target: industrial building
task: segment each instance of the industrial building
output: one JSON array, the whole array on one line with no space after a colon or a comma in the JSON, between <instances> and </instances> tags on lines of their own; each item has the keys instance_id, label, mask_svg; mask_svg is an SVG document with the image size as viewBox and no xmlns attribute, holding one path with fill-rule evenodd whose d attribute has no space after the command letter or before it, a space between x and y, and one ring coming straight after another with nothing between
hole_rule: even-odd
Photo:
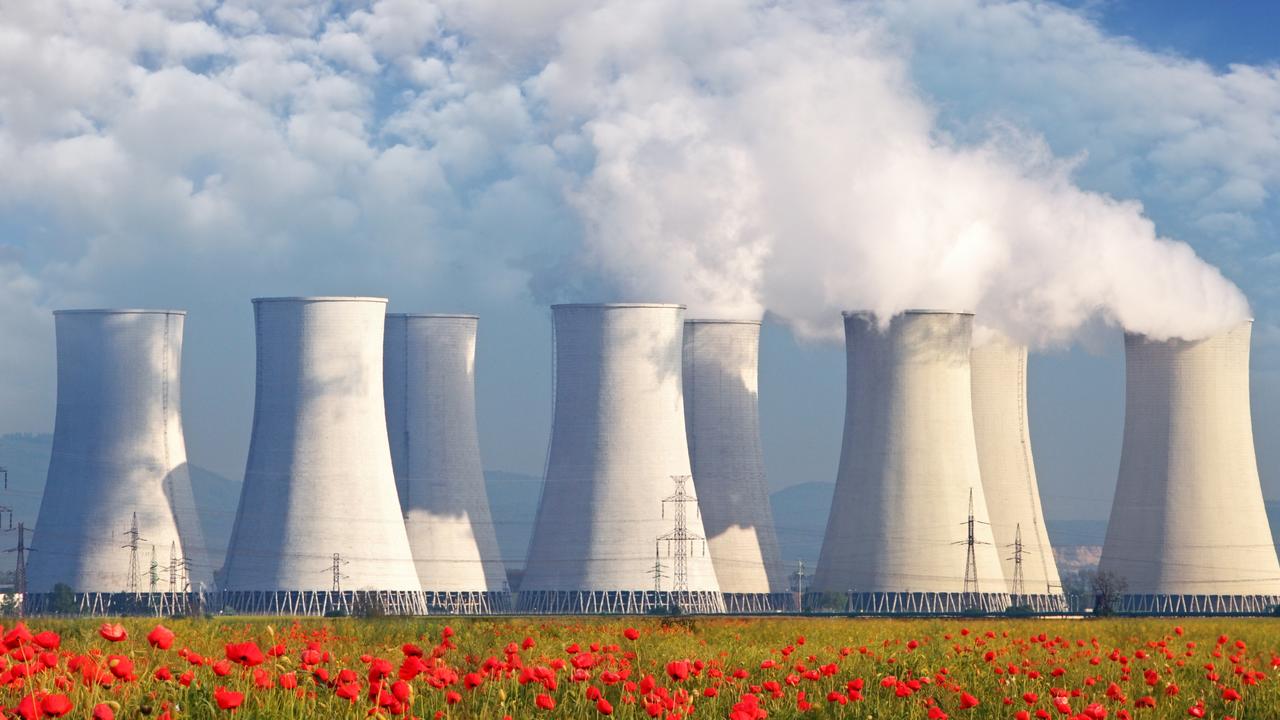
<instances>
[{"instance_id":1,"label":"industrial building","mask_svg":"<svg viewBox=\"0 0 1280 720\"><path fill-rule=\"evenodd\" d=\"M1280 567L1265 511L1254 450L1248 376L1252 322L1245 322L1199 341L1155 340L1133 333L1125 334L1126 396L1123 444L1117 486L1099 569L1123 585L1119 610L1146 613L1215 613L1260 612L1280 602Z\"/></svg>"},{"instance_id":2,"label":"industrial building","mask_svg":"<svg viewBox=\"0 0 1280 720\"><path fill-rule=\"evenodd\" d=\"M561 613L640 613L676 605L686 612L723 612L724 607L692 484L682 394L682 350L683 306L658 304L554 305L554 413L544 484L524 574L517 596L517 611Z\"/></svg>"},{"instance_id":3,"label":"industrial building","mask_svg":"<svg viewBox=\"0 0 1280 720\"><path fill-rule=\"evenodd\" d=\"M387 425L399 499L418 576L430 608L447 612L484 613L509 610L510 596L486 491L477 430L475 400L476 315L388 314L383 359Z\"/></svg>"},{"instance_id":4,"label":"industrial building","mask_svg":"<svg viewBox=\"0 0 1280 720\"><path fill-rule=\"evenodd\" d=\"M224 605L244 613L321 614L337 611L356 612L368 609L391 614L419 614L426 609L399 504L388 439L383 391L383 340L386 299L364 297L257 298L253 301L257 344L257 377L252 433L242 493L222 575Z\"/></svg>"},{"instance_id":5,"label":"industrial building","mask_svg":"<svg viewBox=\"0 0 1280 720\"><path fill-rule=\"evenodd\" d=\"M126 611L138 603L168 611L181 609L188 590L199 590L212 580L192 494L182 426L180 370L185 312L170 310L56 310L57 402L52 453L33 544L40 551L32 553L26 573L27 610L38 613L57 583L71 587L82 610L95 612ZM150 567L154 556L159 567Z\"/></svg>"},{"instance_id":6,"label":"industrial building","mask_svg":"<svg viewBox=\"0 0 1280 720\"><path fill-rule=\"evenodd\" d=\"M853 612L887 613L996 612L1009 606L1008 591L987 513L974 434L970 368L973 316L969 313L917 310L894 316L882 330L871 312L846 312L847 390L843 443L835 491L819 562L806 602L809 607L824 605Z\"/></svg>"},{"instance_id":7,"label":"industrial building","mask_svg":"<svg viewBox=\"0 0 1280 720\"><path fill-rule=\"evenodd\" d=\"M728 613L753 613L795 609L793 597L787 590L771 508L760 437L758 401L758 367L760 322L735 320L687 320L684 325L683 352L683 384L686 426L691 465L710 552Z\"/></svg>"},{"instance_id":8,"label":"industrial building","mask_svg":"<svg viewBox=\"0 0 1280 720\"><path fill-rule=\"evenodd\" d=\"M970 359L973 418L983 490L987 501L992 531L1013 605L1040 612L1062 612L1067 606L1043 514L1030 437L1027 398L1027 347L995 334L972 348Z\"/></svg>"}]
</instances>

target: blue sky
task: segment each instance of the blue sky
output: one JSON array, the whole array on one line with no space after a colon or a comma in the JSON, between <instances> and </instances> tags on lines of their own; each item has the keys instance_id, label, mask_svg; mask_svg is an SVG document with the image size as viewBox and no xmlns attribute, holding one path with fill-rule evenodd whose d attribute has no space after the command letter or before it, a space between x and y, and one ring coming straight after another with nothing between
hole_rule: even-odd
<instances>
[{"instance_id":1,"label":"blue sky","mask_svg":"<svg viewBox=\"0 0 1280 720\"><path fill-rule=\"evenodd\" d=\"M1131 37L1145 46L1203 60L1221 68L1233 63L1262 64L1274 63L1278 52L1274 29L1280 22L1280 5L1266 0L1232 0L1211 4L1194 0L1086 0L1065 3L1093 15L1110 33Z\"/></svg>"},{"instance_id":2,"label":"blue sky","mask_svg":"<svg viewBox=\"0 0 1280 720\"><path fill-rule=\"evenodd\" d=\"M0 6L0 191L0 431L47 431L53 426L52 308L78 306L157 306L189 309L184 367L186 432L191 461L235 478L242 473L252 410L253 332L249 299L256 295L365 294L389 296L392 311L474 312L481 315L478 364L482 448L489 468L540 475L550 427L550 302L630 299L686 302L696 315L765 316L760 401L767 462L773 486L834 479L845 398L837 313L858 306L887 313L919 305L975 308L981 321L1033 344L1031 428L1049 517L1105 519L1118 461L1123 408L1120 325L1159 335L1202 335L1242 314L1246 298L1256 316L1254 362L1255 425L1265 493L1280 493L1280 294L1275 288L1280 170L1280 87L1271 3L1120 2L1052 3L901 0L881 3L709 4L551 1L514 7L496 2L177 0L123 4L31 1Z\"/></svg>"}]
</instances>

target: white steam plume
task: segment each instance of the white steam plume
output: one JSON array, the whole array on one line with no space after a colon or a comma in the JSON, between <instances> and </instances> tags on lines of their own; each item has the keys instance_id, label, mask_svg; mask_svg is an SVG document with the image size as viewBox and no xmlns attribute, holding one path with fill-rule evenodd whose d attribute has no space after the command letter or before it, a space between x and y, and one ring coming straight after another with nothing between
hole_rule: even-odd
<instances>
[{"instance_id":1,"label":"white steam plume","mask_svg":"<svg viewBox=\"0 0 1280 720\"><path fill-rule=\"evenodd\" d=\"M679 299L701 316L757 316L766 309L791 322L804 335L838 333L838 310L869 308L885 317L913 306L977 310L982 321L1024 341L1043 344L1067 341L1086 323L1100 320L1160 338L1205 336L1250 314L1242 293L1186 245L1159 237L1140 205L1081 190L1072 183L1072 163L1054 157L1042 141L1009 128L992 128L986 144L965 147L938 130L933 111L910 85L904 51L882 39L890 36L867 8L831 2L763 3L729 0L705 3L609 1L565 16L545 66L524 86L549 124L570 129L556 140L567 165L591 160L569 195L585 224L585 266L604 273L623 297Z\"/></svg>"}]
</instances>

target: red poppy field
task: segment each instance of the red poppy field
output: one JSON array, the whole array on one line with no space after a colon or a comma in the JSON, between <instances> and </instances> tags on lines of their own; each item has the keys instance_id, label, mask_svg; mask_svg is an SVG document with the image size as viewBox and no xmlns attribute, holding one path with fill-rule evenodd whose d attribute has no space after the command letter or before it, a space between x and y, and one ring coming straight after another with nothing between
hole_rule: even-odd
<instances>
[{"instance_id":1,"label":"red poppy field","mask_svg":"<svg viewBox=\"0 0 1280 720\"><path fill-rule=\"evenodd\" d=\"M0 702L5 717L38 718L503 718L766 718L811 717L959 719L1280 718L1280 626L1269 620L946 620L550 618L499 619L253 620L94 621L37 619L4 627Z\"/></svg>"}]
</instances>

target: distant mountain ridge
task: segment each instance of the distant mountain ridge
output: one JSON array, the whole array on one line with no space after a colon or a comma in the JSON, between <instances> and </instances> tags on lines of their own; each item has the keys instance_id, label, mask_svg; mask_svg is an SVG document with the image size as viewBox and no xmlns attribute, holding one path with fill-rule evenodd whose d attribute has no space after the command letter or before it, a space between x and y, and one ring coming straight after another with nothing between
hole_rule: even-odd
<instances>
[{"instance_id":1,"label":"distant mountain ridge","mask_svg":"<svg viewBox=\"0 0 1280 720\"><path fill-rule=\"evenodd\" d=\"M791 573L802 560L810 573L818 560L834 488L831 482L804 482L773 492L770 497L783 565ZM518 473L491 470L484 473L502 559L511 570L523 566L532 533L541 491L541 478ZM0 491L0 503L13 508L14 525L21 521L33 527L38 512L50 458L52 436L48 434L12 434L0 436L0 466L9 470L9 487ZM211 559L223 557L232 531L242 483L192 464L189 469ZM1065 562L1086 565L1095 557L1105 537L1106 520L1047 520L1051 540ZM1274 540L1280 541L1280 501L1265 501ZM7 547L17 540L7 530L7 518L0 531L11 539L0 539L0 545Z\"/></svg>"}]
</instances>

